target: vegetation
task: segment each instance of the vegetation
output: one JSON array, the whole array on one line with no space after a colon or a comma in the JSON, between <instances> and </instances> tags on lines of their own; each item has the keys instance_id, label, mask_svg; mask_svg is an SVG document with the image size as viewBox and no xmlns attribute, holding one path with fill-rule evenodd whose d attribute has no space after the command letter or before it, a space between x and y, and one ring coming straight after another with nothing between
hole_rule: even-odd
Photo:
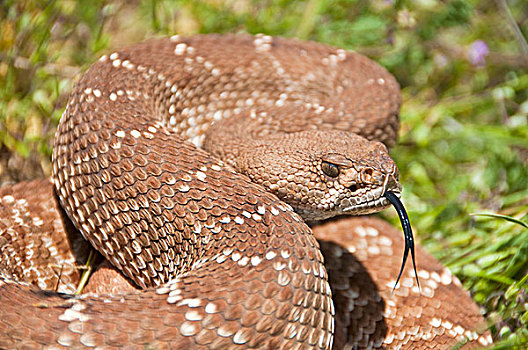
<instances>
[{"instance_id":1,"label":"vegetation","mask_svg":"<svg viewBox=\"0 0 528 350\"><path fill-rule=\"evenodd\" d=\"M5 183L50 174L51 139L77 74L108 50L151 37L176 33L237 32L263 33L315 40L362 52L386 66L399 79L404 95L400 143L392 153L400 168L404 191L404 199L420 242L456 273L485 312L496 341L495 349L524 348L528 342L528 46L528 3L522 0L470 1L454 0L374 1L350 0L247 0L107 1L8 0L0 2L0 180ZM385 215L396 224L396 215L389 211Z\"/></svg>"}]
</instances>

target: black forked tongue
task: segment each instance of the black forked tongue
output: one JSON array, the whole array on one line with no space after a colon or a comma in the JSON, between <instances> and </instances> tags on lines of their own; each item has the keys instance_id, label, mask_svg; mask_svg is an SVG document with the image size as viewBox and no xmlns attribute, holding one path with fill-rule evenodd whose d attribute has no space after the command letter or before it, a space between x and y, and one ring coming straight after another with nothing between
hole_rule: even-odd
<instances>
[{"instance_id":1,"label":"black forked tongue","mask_svg":"<svg viewBox=\"0 0 528 350\"><path fill-rule=\"evenodd\" d=\"M408 216L406 211L402 203L399 199L393 192L387 191L384 195L391 203L397 211L402 227L404 233L405 241L405 248L401 268L394 287L393 288L393 293L399 281L405 266L409 250L411 253L412 261L417 283L420 289L420 286L416 269L414 247L414 240L412 230Z\"/></svg>"}]
</instances>

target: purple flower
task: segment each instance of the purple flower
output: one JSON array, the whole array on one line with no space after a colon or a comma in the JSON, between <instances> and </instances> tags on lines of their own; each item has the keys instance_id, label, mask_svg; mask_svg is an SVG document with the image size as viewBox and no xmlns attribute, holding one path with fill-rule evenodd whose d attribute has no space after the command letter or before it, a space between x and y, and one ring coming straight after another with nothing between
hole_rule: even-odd
<instances>
[{"instance_id":1,"label":"purple flower","mask_svg":"<svg viewBox=\"0 0 528 350\"><path fill-rule=\"evenodd\" d=\"M475 66L484 66L486 57L489 53L489 49L487 45L484 41L480 40L475 40L470 46L467 54L469 62Z\"/></svg>"}]
</instances>

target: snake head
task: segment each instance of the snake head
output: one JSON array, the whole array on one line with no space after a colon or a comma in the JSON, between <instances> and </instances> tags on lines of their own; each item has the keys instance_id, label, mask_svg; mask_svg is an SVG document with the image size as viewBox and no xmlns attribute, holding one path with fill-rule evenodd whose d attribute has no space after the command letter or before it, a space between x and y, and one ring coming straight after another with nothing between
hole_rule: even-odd
<instances>
[{"instance_id":1,"label":"snake head","mask_svg":"<svg viewBox=\"0 0 528 350\"><path fill-rule=\"evenodd\" d=\"M348 153L331 153L323 155L320 162L320 177L326 190L325 201L335 214L362 215L382 210L390 204L385 199L384 194L388 191L398 193L402 190L398 180L398 170L394 162L388 155L388 151L384 145L377 142L359 141L365 153L358 154L352 158Z\"/></svg>"},{"instance_id":2,"label":"snake head","mask_svg":"<svg viewBox=\"0 0 528 350\"><path fill-rule=\"evenodd\" d=\"M398 181L398 170L387 149L382 143L368 140L355 134L343 131L327 130L312 130L279 135L257 141L238 157L234 167L292 206L306 221L317 221L340 215L360 215L376 212L388 207L390 203L384 195L388 191L399 194L402 188Z\"/></svg>"}]
</instances>

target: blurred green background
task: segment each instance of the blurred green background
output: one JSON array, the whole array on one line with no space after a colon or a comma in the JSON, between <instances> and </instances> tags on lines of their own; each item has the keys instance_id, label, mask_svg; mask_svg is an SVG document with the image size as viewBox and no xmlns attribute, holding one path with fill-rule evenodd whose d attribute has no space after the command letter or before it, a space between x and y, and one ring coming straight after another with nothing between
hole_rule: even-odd
<instances>
[{"instance_id":1,"label":"blurred green background","mask_svg":"<svg viewBox=\"0 0 528 350\"><path fill-rule=\"evenodd\" d=\"M485 313L499 349L526 348L528 341L528 45L528 2L524 0L471 1L299 0L107 1L4 1L0 1L0 183L5 184L49 175L52 138L72 86L84 70L101 55L111 50L155 36L178 33L239 32L262 33L314 40L364 53L389 69L401 84L404 98L399 145L391 151L401 171L405 202L419 241L458 276ZM384 216L398 226L397 216L389 210ZM485 212L494 216L473 215Z\"/></svg>"}]
</instances>

